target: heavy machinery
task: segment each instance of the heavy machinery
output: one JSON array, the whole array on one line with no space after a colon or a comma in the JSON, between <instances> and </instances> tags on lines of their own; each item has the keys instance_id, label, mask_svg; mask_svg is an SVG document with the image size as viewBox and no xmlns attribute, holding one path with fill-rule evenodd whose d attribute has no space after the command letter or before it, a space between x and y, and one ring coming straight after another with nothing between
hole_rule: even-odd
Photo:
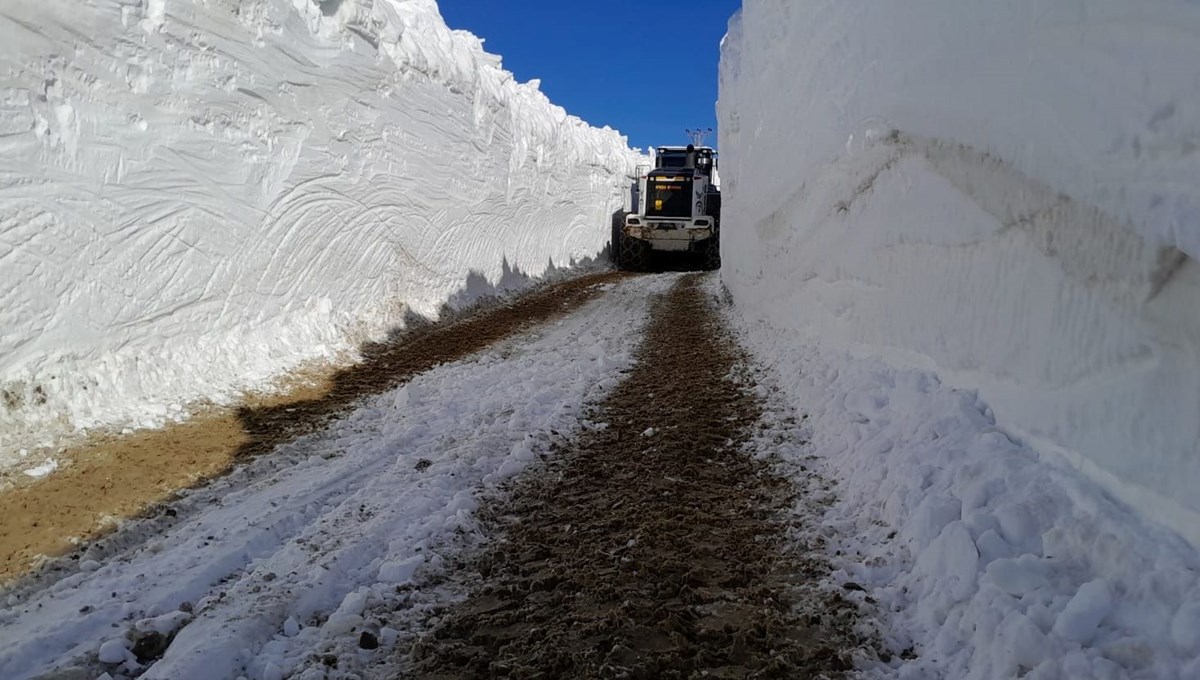
<instances>
[{"instance_id":1,"label":"heavy machinery","mask_svg":"<svg viewBox=\"0 0 1200 680\"><path fill-rule=\"evenodd\" d=\"M663 146L656 149L654 168L644 173L640 172L633 191L635 212L620 212L614 215L611 247L615 264L621 269L642 270L648 267L655 253L664 252L687 254L704 269L720 268L720 252L719 248L721 199L717 171L717 153L710 147L700 145L704 133L689 131L693 136L693 143L686 146Z\"/></svg>"}]
</instances>

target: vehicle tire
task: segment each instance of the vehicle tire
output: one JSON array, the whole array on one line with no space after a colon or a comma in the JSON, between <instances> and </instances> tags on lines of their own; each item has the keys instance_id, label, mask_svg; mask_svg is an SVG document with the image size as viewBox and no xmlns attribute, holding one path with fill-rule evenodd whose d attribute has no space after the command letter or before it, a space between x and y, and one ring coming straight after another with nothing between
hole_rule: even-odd
<instances>
[{"instance_id":1,"label":"vehicle tire","mask_svg":"<svg viewBox=\"0 0 1200 680\"><path fill-rule=\"evenodd\" d=\"M647 267L648 253L649 249L647 243L638 239L621 237L620 260L620 267L625 270L636 271L644 271Z\"/></svg>"},{"instance_id":2,"label":"vehicle tire","mask_svg":"<svg viewBox=\"0 0 1200 680\"><path fill-rule=\"evenodd\" d=\"M623 229L626 213L621 210L613 214L612 223L609 258L614 268L621 269L622 265L621 256Z\"/></svg>"}]
</instances>

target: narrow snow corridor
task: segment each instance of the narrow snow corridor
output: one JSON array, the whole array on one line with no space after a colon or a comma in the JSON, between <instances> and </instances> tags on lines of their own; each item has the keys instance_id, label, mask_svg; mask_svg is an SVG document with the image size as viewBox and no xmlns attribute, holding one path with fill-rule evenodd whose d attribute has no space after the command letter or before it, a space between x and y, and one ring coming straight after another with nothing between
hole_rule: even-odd
<instances>
[{"instance_id":1,"label":"narrow snow corridor","mask_svg":"<svg viewBox=\"0 0 1200 680\"><path fill-rule=\"evenodd\" d=\"M698 3L509 3L471 0L0 0L0 680L370 680L480 678L939 680L1200 680L1200 0L708 0Z\"/></svg>"}]
</instances>

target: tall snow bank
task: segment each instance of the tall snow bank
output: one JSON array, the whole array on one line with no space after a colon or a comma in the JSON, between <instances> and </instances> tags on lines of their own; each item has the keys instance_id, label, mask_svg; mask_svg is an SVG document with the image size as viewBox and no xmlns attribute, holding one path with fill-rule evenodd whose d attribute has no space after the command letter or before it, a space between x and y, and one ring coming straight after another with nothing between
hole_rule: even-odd
<instances>
[{"instance_id":1,"label":"tall snow bank","mask_svg":"<svg viewBox=\"0 0 1200 680\"><path fill-rule=\"evenodd\" d=\"M599 252L607 240L608 215L622 200L622 186L640 158L615 131L594 129L549 102L534 83L518 84L473 35L447 29L433 0L98 0L10 0L0 9L0 307L4 313L0 334L0 464L11 462L15 449L71 428L159 419L198 397L219 400L307 359L353 348L362 338L399 324L407 311L431 316L474 275L498 286L516 271L529 277Z\"/></svg>"},{"instance_id":2,"label":"tall snow bank","mask_svg":"<svg viewBox=\"0 0 1200 680\"><path fill-rule=\"evenodd\" d=\"M1048 0L924 0L914 3L881 3L864 0L746 0L722 47L720 114L726 232L723 278L746 314L826 347L935 371L949 384L977 389L1006 431L1081 468L1124 500L1200 542L1200 268L1200 80L1200 4L1184 0L1063 2Z\"/></svg>"}]
</instances>

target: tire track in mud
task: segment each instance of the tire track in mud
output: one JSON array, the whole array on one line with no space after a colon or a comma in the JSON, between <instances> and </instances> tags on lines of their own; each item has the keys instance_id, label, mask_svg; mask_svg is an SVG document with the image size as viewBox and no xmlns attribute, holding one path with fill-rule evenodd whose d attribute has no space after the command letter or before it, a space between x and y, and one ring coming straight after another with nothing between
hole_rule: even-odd
<instances>
[{"instance_id":1,"label":"tire track in mud","mask_svg":"<svg viewBox=\"0 0 1200 680\"><path fill-rule=\"evenodd\" d=\"M624 273L607 271L542 286L498 306L467 311L458 319L399 332L387 341L362 347L363 361L317 377L316 386L305 383L281 394L264 397L238 409L215 409L186 422L124 436L101 436L65 454L71 464L39 481L0 491L0 592L21 577L52 580L70 571L68 565L49 562L29 577L39 555L80 555L87 544L113 528L115 518L150 517L162 512L176 491L203 484L228 472L238 460L268 453L276 447L316 431L354 406L359 399L397 387L420 373L467 356L505 338L568 313L602 294L605 286L631 276Z\"/></svg>"},{"instance_id":2,"label":"tire track in mud","mask_svg":"<svg viewBox=\"0 0 1200 680\"><path fill-rule=\"evenodd\" d=\"M855 608L836 594L803 587L829 574L829 565L819 556L799 556L787 547L788 512L797 491L789 481L772 473L770 461L757 460L740 450L763 413L762 403L731 377L743 359L697 275L685 276L655 305L635 367L592 416L608 426L584 432L544 465L519 477L508 497L481 511L481 520L496 539L452 577L472 594L449 609L413 648L409 671L422 678L666 678L837 677L850 668L849 653L862 643L853 632Z\"/></svg>"}]
</instances>

